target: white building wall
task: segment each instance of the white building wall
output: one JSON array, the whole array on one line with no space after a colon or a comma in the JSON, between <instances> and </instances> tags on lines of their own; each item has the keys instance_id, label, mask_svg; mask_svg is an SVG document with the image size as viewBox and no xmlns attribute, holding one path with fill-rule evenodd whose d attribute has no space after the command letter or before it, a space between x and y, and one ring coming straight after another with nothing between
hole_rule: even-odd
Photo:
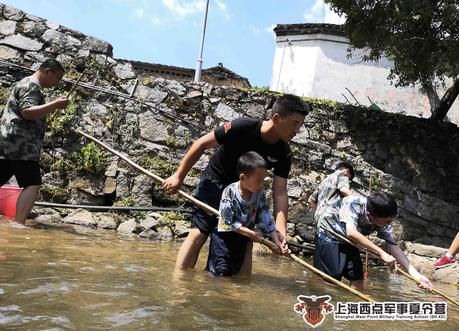
<instances>
[{"instance_id":1,"label":"white building wall","mask_svg":"<svg viewBox=\"0 0 459 331\"><path fill-rule=\"evenodd\" d=\"M320 51L318 43L312 43L305 45L295 44L284 39L284 41L277 42L274 59L272 82L270 86L271 90L286 92L302 96L309 96L312 92L318 52Z\"/></svg>"},{"instance_id":2,"label":"white building wall","mask_svg":"<svg viewBox=\"0 0 459 331\"><path fill-rule=\"evenodd\" d=\"M348 88L360 103L367 106L371 104L368 98L385 111L401 113L414 116L430 117L430 103L426 95L421 92L419 86L409 87L396 87L387 79L392 63L384 58L377 62L363 62L358 51L354 52L352 58L347 59L347 49L349 45L345 37L323 34L312 34L308 35L286 36L277 37L271 85L271 90L303 96L327 99L346 103L343 93L352 104L356 102L345 88ZM459 124L459 103L457 99L447 117L454 123ZM439 91L440 98L444 91Z\"/></svg>"}]
</instances>

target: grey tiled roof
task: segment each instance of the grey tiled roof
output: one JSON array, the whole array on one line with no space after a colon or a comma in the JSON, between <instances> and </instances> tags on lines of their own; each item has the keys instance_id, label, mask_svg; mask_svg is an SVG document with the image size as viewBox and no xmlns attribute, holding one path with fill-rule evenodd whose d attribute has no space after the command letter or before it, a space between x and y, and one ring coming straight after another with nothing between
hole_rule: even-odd
<instances>
[{"instance_id":1,"label":"grey tiled roof","mask_svg":"<svg viewBox=\"0 0 459 331\"><path fill-rule=\"evenodd\" d=\"M320 23L303 23L301 24L279 24L273 29L277 36L297 35L310 34L318 34L318 33L335 35L340 36L345 36L343 25Z\"/></svg>"}]
</instances>

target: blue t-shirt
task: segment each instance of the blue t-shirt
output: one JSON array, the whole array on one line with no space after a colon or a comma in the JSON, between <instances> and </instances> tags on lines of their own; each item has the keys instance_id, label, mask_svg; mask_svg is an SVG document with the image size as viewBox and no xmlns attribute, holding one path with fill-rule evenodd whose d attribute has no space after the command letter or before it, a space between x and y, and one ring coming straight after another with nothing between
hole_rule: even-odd
<instances>
[{"instance_id":1,"label":"blue t-shirt","mask_svg":"<svg viewBox=\"0 0 459 331\"><path fill-rule=\"evenodd\" d=\"M260 231L267 235L268 235L275 231L275 226L272 215L266 202L264 191L253 193L249 201L244 200L241 196L239 190L239 182L235 182L227 186L223 191L219 209L220 215L218 225L218 231L223 232L234 231L243 226L253 230L255 227Z\"/></svg>"}]
</instances>

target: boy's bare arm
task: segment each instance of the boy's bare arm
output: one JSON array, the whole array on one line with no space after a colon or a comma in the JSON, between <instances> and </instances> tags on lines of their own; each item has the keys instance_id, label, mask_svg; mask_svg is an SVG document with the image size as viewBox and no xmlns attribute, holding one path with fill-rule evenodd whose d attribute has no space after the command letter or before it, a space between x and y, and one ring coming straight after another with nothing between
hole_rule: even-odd
<instances>
[{"instance_id":1,"label":"boy's bare arm","mask_svg":"<svg viewBox=\"0 0 459 331\"><path fill-rule=\"evenodd\" d=\"M262 237L263 238L261 234L244 226L240 226L235 232L239 233L248 237L253 241L256 242L261 242Z\"/></svg>"},{"instance_id":2,"label":"boy's bare arm","mask_svg":"<svg viewBox=\"0 0 459 331\"><path fill-rule=\"evenodd\" d=\"M202 155L206 149L217 147L218 145L214 132L212 131L201 137L192 144L191 148L187 152L181 162L178 168L174 174L166 179L163 184L163 188L167 190L170 193L175 193L180 187L183 183L183 181L189 171Z\"/></svg>"},{"instance_id":3,"label":"boy's bare arm","mask_svg":"<svg viewBox=\"0 0 459 331\"><path fill-rule=\"evenodd\" d=\"M287 183L287 179L278 176L274 176L273 183L273 191L274 211L276 230L280 232L281 238L279 238L282 242L283 247L282 248L284 253L288 251L288 248L286 238L286 227L288 216L288 206Z\"/></svg>"},{"instance_id":4,"label":"boy's bare arm","mask_svg":"<svg viewBox=\"0 0 459 331\"><path fill-rule=\"evenodd\" d=\"M366 248L370 251L377 255L385 264L391 268L395 268L395 258L387 253L382 249L376 245L358 231L355 227L348 223L346 226L347 237L353 242Z\"/></svg>"},{"instance_id":5,"label":"boy's bare arm","mask_svg":"<svg viewBox=\"0 0 459 331\"><path fill-rule=\"evenodd\" d=\"M319 192L317 188L316 190L314 190L312 194L308 197L307 203L308 203L310 207L314 209L317 208L317 204L318 196Z\"/></svg>"},{"instance_id":6,"label":"boy's bare arm","mask_svg":"<svg viewBox=\"0 0 459 331\"><path fill-rule=\"evenodd\" d=\"M65 96L61 96L53 101L42 105L38 105L27 108L22 110L21 113L24 119L29 120L38 120L44 117L48 114L56 110L61 108L65 108L68 104L68 100Z\"/></svg>"},{"instance_id":7,"label":"boy's bare arm","mask_svg":"<svg viewBox=\"0 0 459 331\"><path fill-rule=\"evenodd\" d=\"M312 208L316 208L317 206L317 202L310 198L309 197L307 202Z\"/></svg>"},{"instance_id":8,"label":"boy's bare arm","mask_svg":"<svg viewBox=\"0 0 459 331\"><path fill-rule=\"evenodd\" d=\"M343 187L338 190L342 193L342 194L345 198L345 196L349 196L353 194L351 190L350 189L346 187Z\"/></svg>"},{"instance_id":9,"label":"boy's bare arm","mask_svg":"<svg viewBox=\"0 0 459 331\"><path fill-rule=\"evenodd\" d=\"M387 245L387 248L390 254L395 257L395 258L402 268L409 272L410 275L416 279L421 282L420 286L431 291L432 287L430 280L421 274L412 266L404 252L402 251L398 245Z\"/></svg>"}]
</instances>

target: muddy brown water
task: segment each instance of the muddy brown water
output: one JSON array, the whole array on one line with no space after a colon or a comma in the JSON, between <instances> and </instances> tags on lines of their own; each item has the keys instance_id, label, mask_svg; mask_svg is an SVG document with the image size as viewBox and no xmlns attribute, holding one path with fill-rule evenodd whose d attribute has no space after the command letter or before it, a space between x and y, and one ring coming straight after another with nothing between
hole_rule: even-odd
<instances>
[{"instance_id":1,"label":"muddy brown water","mask_svg":"<svg viewBox=\"0 0 459 331\"><path fill-rule=\"evenodd\" d=\"M49 227L45 229L27 229L15 227L11 222L3 220L0 224L0 330L206 330L302 330L310 328L293 309L299 295L330 295L334 304L338 301L361 301L357 297L338 288L327 285L318 277L287 258L272 256L254 256L253 273L250 277L234 277L224 278L214 277L203 271L207 254L207 245L203 248L196 270L178 273L173 270L180 242L155 242L122 238L113 232L70 227ZM365 292L378 301L443 301L438 296L424 292L413 283L380 268L370 270L370 280ZM406 330L414 328L429 330L459 330L459 309L450 305L448 309L448 319L444 321L335 321L332 314L326 316L320 329L346 330ZM458 290L447 285L435 284L437 288L459 299Z\"/></svg>"}]
</instances>

